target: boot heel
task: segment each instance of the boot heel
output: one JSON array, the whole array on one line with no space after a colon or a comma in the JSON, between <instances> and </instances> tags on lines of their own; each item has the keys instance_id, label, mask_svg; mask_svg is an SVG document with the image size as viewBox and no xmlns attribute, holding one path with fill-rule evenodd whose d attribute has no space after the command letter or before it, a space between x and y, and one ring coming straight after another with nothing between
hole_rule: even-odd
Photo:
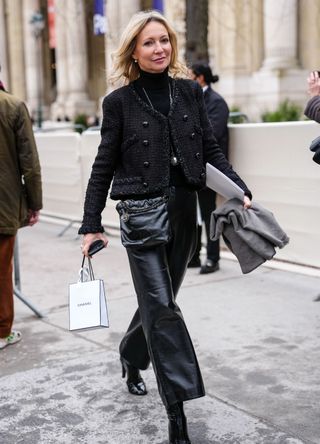
<instances>
[{"instance_id":1,"label":"boot heel","mask_svg":"<svg viewBox=\"0 0 320 444\"><path fill-rule=\"evenodd\" d=\"M127 381L126 381L129 393L140 396L146 395L147 393L146 385L141 377L139 369L129 364L124 358L120 357L122 368L122 378L125 378L127 374Z\"/></svg>"},{"instance_id":2,"label":"boot heel","mask_svg":"<svg viewBox=\"0 0 320 444\"><path fill-rule=\"evenodd\" d=\"M126 374L126 370L122 362L121 361L122 369L122 378L125 378Z\"/></svg>"}]
</instances>

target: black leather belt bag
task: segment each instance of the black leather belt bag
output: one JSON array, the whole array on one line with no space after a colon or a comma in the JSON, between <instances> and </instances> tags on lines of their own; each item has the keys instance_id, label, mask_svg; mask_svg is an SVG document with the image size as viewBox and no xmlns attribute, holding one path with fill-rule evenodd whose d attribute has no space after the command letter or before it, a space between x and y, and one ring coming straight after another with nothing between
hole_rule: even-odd
<instances>
[{"instance_id":1,"label":"black leather belt bag","mask_svg":"<svg viewBox=\"0 0 320 444\"><path fill-rule=\"evenodd\" d=\"M122 243L126 248L133 247L151 247L167 243L170 239L170 229L167 206L168 202L168 196L162 196L158 197L139 200L129 199L120 202L115 206L120 216L120 221L121 239Z\"/></svg>"}]
</instances>

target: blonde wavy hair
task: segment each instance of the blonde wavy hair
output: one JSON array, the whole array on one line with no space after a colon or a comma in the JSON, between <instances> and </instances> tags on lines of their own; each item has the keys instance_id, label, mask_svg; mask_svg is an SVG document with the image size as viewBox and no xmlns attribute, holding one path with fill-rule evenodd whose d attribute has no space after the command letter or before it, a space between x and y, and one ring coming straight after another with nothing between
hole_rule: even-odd
<instances>
[{"instance_id":1,"label":"blonde wavy hair","mask_svg":"<svg viewBox=\"0 0 320 444\"><path fill-rule=\"evenodd\" d=\"M152 21L156 21L161 23L166 28L172 48L171 61L170 59L169 70L170 74L174 77L188 77L189 73L187 68L183 63L178 60L178 52L177 35L165 17L160 12L153 10L148 11L141 11L133 15L122 34L118 48L112 55L113 66L109 80L112 85L121 81L125 84L130 83L138 78L140 74L138 64L134 62L132 55L135 49L138 36L145 26Z\"/></svg>"}]
</instances>

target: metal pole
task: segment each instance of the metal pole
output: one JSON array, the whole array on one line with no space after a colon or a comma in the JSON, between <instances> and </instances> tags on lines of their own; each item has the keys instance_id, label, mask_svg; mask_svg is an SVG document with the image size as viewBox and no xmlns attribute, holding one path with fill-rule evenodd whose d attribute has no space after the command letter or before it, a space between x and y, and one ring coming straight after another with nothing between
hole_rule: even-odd
<instances>
[{"instance_id":1,"label":"metal pole","mask_svg":"<svg viewBox=\"0 0 320 444\"><path fill-rule=\"evenodd\" d=\"M37 102L38 100L37 109L37 124L38 128L42 129L42 84L41 79L42 81L41 70L41 60L42 62L41 53L41 37L40 39L41 34L40 34L35 37L36 41L37 49L37 80L37 85L38 89L37 94Z\"/></svg>"},{"instance_id":2,"label":"metal pole","mask_svg":"<svg viewBox=\"0 0 320 444\"><path fill-rule=\"evenodd\" d=\"M31 301L26 298L21 292L20 268L19 263L19 252L18 239L18 235L16 235L14 249L14 295L15 295L36 314L37 317L42 318L45 316L31 303Z\"/></svg>"},{"instance_id":3,"label":"metal pole","mask_svg":"<svg viewBox=\"0 0 320 444\"><path fill-rule=\"evenodd\" d=\"M17 235L16 235L14 247L14 282L15 288L17 288L20 292L21 290L20 269L19 264L19 251L18 240Z\"/></svg>"},{"instance_id":4,"label":"metal pole","mask_svg":"<svg viewBox=\"0 0 320 444\"><path fill-rule=\"evenodd\" d=\"M14 295L16 296L35 313L37 317L42 318L45 316L32 304L30 300L29 300L23 295L21 293L17 288L14 288Z\"/></svg>"}]
</instances>

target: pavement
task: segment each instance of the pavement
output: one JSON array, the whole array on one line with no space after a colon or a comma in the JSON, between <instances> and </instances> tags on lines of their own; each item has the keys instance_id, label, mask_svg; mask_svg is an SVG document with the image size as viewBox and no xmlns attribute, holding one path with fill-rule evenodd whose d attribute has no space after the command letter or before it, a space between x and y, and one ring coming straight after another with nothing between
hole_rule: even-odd
<instances>
[{"instance_id":1,"label":"pavement","mask_svg":"<svg viewBox=\"0 0 320 444\"><path fill-rule=\"evenodd\" d=\"M118 351L118 345L136 307L136 302L125 251L121 245L117 232L111 233L109 247L96 255L93 262L96 276L105 280L111 328L77 333L68 331L68 284L76 281L81 260L80 241L73 227L59 238L60 226L42 220L36 227L20 229L19 242L22 292L45 316L40 319L16 297L15 327L23 332L23 341L0 351L0 444L167 444L167 419L159 397L152 368L142 373L150 393L140 398L129 394L122 379ZM207 393L206 397L184 403L192 444L320 444L320 302L315 301L320 292L320 271L305 268L282 270L269 267L277 264L273 261L247 275L242 275L238 263L227 255L222 258L219 271L209 275L199 275L197 269L189 269L178 299L196 349Z\"/></svg>"}]
</instances>

